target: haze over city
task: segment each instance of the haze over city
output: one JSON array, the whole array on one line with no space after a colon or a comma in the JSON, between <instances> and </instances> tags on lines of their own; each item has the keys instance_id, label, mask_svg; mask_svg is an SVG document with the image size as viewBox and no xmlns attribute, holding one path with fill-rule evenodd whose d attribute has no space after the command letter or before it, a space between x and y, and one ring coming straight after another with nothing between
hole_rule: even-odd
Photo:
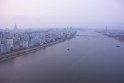
<instances>
[{"instance_id":1,"label":"haze over city","mask_svg":"<svg viewBox=\"0 0 124 83\"><path fill-rule=\"evenodd\" d=\"M0 0L0 83L124 83L124 0Z\"/></svg>"},{"instance_id":2,"label":"haze over city","mask_svg":"<svg viewBox=\"0 0 124 83\"><path fill-rule=\"evenodd\" d=\"M16 25L17 23L18 28L45 28L52 27L59 28L71 26L74 27L79 27L98 28L103 28L107 25L110 28L124 28L124 1L122 0L0 0L0 28L13 28L15 23Z\"/></svg>"}]
</instances>

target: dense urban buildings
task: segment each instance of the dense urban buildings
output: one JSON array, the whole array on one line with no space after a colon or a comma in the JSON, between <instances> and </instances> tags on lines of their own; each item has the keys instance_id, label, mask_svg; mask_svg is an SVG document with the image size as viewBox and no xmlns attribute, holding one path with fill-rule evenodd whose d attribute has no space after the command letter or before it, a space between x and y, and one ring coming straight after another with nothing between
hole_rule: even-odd
<instances>
[{"instance_id":1,"label":"dense urban buildings","mask_svg":"<svg viewBox=\"0 0 124 83\"><path fill-rule=\"evenodd\" d=\"M14 51L28 48L37 46L46 44L52 42L56 41L56 40L69 38L73 36L75 36L73 35L77 33L76 32L75 30L71 28L59 29L41 30L36 30L28 31L18 30L17 26L15 24L14 30L1 30L0 33L0 54L4 54Z\"/></svg>"}]
</instances>

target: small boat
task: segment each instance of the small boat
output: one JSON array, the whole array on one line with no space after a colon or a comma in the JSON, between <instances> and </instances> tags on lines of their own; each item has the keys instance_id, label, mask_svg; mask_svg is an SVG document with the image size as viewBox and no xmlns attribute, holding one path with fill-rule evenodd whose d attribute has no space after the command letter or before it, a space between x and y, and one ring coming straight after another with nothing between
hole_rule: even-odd
<instances>
[{"instance_id":1,"label":"small boat","mask_svg":"<svg viewBox=\"0 0 124 83\"><path fill-rule=\"evenodd\" d=\"M117 45L116 47L121 47Z\"/></svg>"},{"instance_id":2,"label":"small boat","mask_svg":"<svg viewBox=\"0 0 124 83\"><path fill-rule=\"evenodd\" d=\"M67 50L69 51L71 49L68 48Z\"/></svg>"}]
</instances>

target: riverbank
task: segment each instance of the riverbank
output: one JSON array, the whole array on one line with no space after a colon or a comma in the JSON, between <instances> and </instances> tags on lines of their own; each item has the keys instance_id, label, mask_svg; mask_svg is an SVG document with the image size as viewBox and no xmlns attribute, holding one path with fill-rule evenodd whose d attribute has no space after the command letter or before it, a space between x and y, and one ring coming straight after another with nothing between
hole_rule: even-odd
<instances>
[{"instance_id":1,"label":"riverbank","mask_svg":"<svg viewBox=\"0 0 124 83\"><path fill-rule=\"evenodd\" d=\"M34 52L43 48L44 48L57 44L65 41L70 39L74 38L74 36L69 38L64 39L60 39L52 42L49 42L49 43L38 46L33 47L29 48L16 51L13 51L13 52L1 55L0 56L0 62L2 62L10 59L15 58L19 56L26 55L26 54Z\"/></svg>"},{"instance_id":2,"label":"riverbank","mask_svg":"<svg viewBox=\"0 0 124 83\"><path fill-rule=\"evenodd\" d=\"M108 33L102 32L97 32L99 33L108 37L109 37L113 38L122 42L124 42L124 35L117 33L119 34L115 33L107 32Z\"/></svg>"},{"instance_id":3,"label":"riverbank","mask_svg":"<svg viewBox=\"0 0 124 83\"><path fill-rule=\"evenodd\" d=\"M120 41L124 42L124 35L116 34L117 35L113 34L103 34L106 36L111 37Z\"/></svg>"}]
</instances>

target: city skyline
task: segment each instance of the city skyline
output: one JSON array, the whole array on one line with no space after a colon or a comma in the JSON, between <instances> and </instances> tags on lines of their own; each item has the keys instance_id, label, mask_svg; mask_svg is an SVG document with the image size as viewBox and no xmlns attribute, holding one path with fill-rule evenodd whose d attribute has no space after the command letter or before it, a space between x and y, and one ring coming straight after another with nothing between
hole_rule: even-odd
<instances>
[{"instance_id":1,"label":"city skyline","mask_svg":"<svg viewBox=\"0 0 124 83\"><path fill-rule=\"evenodd\" d=\"M123 7L124 1L122 0L60 0L62 1L56 0L50 0L52 1L46 0L5 0L1 0L0 3L0 24L0 28L13 28L16 23L19 29L20 28L50 28L54 27L55 28L68 27L72 26L73 27L79 27L98 28L102 28L106 27L106 25L110 28L123 28L124 26L124 9L123 11L124 5Z\"/></svg>"}]
</instances>

